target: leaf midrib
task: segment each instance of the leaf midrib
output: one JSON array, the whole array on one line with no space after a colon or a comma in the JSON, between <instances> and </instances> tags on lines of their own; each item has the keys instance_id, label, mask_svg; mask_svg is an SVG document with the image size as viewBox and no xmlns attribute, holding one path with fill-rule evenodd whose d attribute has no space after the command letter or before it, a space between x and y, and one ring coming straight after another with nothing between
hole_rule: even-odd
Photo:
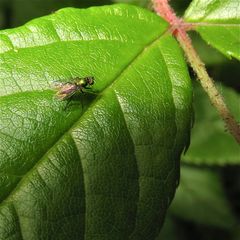
<instances>
[{"instance_id":1,"label":"leaf midrib","mask_svg":"<svg viewBox=\"0 0 240 240\"><path fill-rule=\"evenodd\" d=\"M166 30L151 41L140 50L135 56L119 73L113 80L113 81L108 84L99 95L90 105L82 115L60 136L36 162L23 176L8 195L0 202L0 207L9 201L10 201L11 197L18 189L21 185L22 182L24 182L26 176L30 174L34 169L36 169L45 158L55 145L59 142L64 138L66 134L70 134L71 136L71 132L79 122L81 118L85 115L85 113L89 111L89 109L93 108L98 101L105 92L113 86L120 77L122 75L136 62L138 58L153 46L165 35L169 32L169 28L166 29Z\"/></svg>"}]
</instances>

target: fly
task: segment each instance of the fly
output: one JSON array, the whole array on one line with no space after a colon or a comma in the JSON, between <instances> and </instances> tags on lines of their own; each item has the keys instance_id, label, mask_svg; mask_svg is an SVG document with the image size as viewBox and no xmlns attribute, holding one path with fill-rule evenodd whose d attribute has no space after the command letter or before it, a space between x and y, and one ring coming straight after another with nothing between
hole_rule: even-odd
<instances>
[{"instance_id":1,"label":"fly","mask_svg":"<svg viewBox=\"0 0 240 240\"><path fill-rule=\"evenodd\" d=\"M56 97L60 100L64 100L69 99L77 93L81 92L82 93L87 89L91 89L91 87L94 83L94 77L90 76L86 76L88 77L77 77L72 79L71 81L63 83L64 82L55 82L55 87L57 90Z\"/></svg>"}]
</instances>

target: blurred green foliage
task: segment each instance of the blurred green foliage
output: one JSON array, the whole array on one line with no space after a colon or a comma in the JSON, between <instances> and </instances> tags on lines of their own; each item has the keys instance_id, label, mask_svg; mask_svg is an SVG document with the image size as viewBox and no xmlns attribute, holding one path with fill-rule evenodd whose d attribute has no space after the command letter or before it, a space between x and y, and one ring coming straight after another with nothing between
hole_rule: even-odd
<instances>
[{"instance_id":1,"label":"blurred green foliage","mask_svg":"<svg viewBox=\"0 0 240 240\"><path fill-rule=\"evenodd\" d=\"M220 119L216 109L212 106L206 94L197 82L194 85L194 101L195 119L195 123L192 130L191 139L191 143L189 149L185 155L183 156L182 160L187 163L221 166L229 164L239 164L240 149L239 145L231 135L227 132L223 121ZM240 101L240 96L234 89L230 88L218 83L217 86L219 90L224 97L227 104L232 113L236 119L240 119L240 109L239 105Z\"/></svg>"},{"instance_id":2,"label":"blurred green foliage","mask_svg":"<svg viewBox=\"0 0 240 240\"><path fill-rule=\"evenodd\" d=\"M240 239L239 221L240 219L240 177L240 157L235 156L234 161L235 165L229 166L218 165L218 160L214 167L208 167L202 162L195 163L189 159L189 163L182 166L182 180L175 199L169 212L163 229L160 236L157 240L212 240L216 239L221 240L235 240ZM0 0L0 27L1 29L19 26L32 19L43 15L50 14L58 9L65 7L87 7L100 5L111 4L118 2L134 4L143 7L150 8L151 2L146 0L62 0ZM235 91L235 96L240 90L240 80L239 61L228 59L220 53L206 44L197 33L190 33L193 43L201 58L206 64L208 71L215 81L219 82L221 86L227 85L233 89L228 91ZM206 121L212 121L207 124L213 128L219 128L220 120L213 121L203 117L215 114L215 118L219 118L211 107L206 107L205 104L209 104L206 95L201 93L198 97L206 99L201 101L197 98L203 105L202 119ZM191 0L172 0L171 5L179 16L183 15ZM201 140L203 145L202 149L203 155L207 150L207 146L204 146L205 141L216 143L214 139L208 139L208 132L204 129L204 125L196 125L207 135ZM238 221L238 226L234 229L230 227L226 227L225 222L228 226L235 221ZM239 103L234 98L234 102L229 102L237 108ZM221 141L222 143L228 144L227 139ZM192 78L195 79L195 76L192 72ZM220 148L220 146L215 146L216 149ZM231 154L228 155L227 157L231 158Z\"/></svg>"},{"instance_id":3,"label":"blurred green foliage","mask_svg":"<svg viewBox=\"0 0 240 240\"><path fill-rule=\"evenodd\" d=\"M218 172L211 169L205 168L201 168L183 165L181 169L181 181L176 193L175 198L170 208L170 212L174 215L183 219L193 221L199 224L222 228L232 230L236 225L236 220L232 212L228 202L226 198L220 176Z\"/></svg>"},{"instance_id":4,"label":"blurred green foliage","mask_svg":"<svg viewBox=\"0 0 240 240\"><path fill-rule=\"evenodd\" d=\"M84 8L92 6L96 6L101 5L110 4L113 2L110 0L89 0L91 1L85 0L7 0L9 1L4 0L0 0L0 28L5 28L16 27L21 25L32 19L49 14L61 8L68 7L73 7Z\"/></svg>"},{"instance_id":5,"label":"blurred green foliage","mask_svg":"<svg viewBox=\"0 0 240 240\"><path fill-rule=\"evenodd\" d=\"M146 8L151 6L151 2L148 0L113 0L113 2L118 3L124 3L138 5L136 6L146 7Z\"/></svg>"}]
</instances>

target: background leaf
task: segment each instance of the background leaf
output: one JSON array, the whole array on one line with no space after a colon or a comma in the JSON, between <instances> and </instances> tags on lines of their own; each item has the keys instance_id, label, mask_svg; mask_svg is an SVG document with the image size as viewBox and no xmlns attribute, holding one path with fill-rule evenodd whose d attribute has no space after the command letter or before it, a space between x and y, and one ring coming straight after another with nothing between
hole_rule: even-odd
<instances>
[{"instance_id":1,"label":"background leaf","mask_svg":"<svg viewBox=\"0 0 240 240\"><path fill-rule=\"evenodd\" d=\"M200 223L194 222L193 218L190 222L175 216L168 211L163 227L159 235L156 239L157 240L192 240L194 235L199 240L214 240L212 239L224 240L228 239L229 240L238 240L239 238L239 233L232 233L229 229L216 227L208 225L204 225ZM197 206L193 207L196 208Z\"/></svg>"},{"instance_id":2,"label":"background leaf","mask_svg":"<svg viewBox=\"0 0 240 240\"><path fill-rule=\"evenodd\" d=\"M110 0L100 0L102 1L96 0L60 0L62 1L56 0L33 0L35 1L27 0L0 0L0 9L5 13L2 20L2 26L0 20L0 27L7 28L19 26L34 18L50 14L56 11L61 8L66 7L79 7L83 8L85 7L103 5L110 4L113 2Z\"/></svg>"},{"instance_id":3,"label":"background leaf","mask_svg":"<svg viewBox=\"0 0 240 240\"><path fill-rule=\"evenodd\" d=\"M194 0L186 11L184 17L187 22L198 23L196 29L201 35L203 39L227 56L231 57L232 56L238 59L240 59L240 20L240 5L238 0Z\"/></svg>"},{"instance_id":4,"label":"background leaf","mask_svg":"<svg viewBox=\"0 0 240 240\"><path fill-rule=\"evenodd\" d=\"M240 164L240 148L238 144L234 139L229 133L225 131L224 123L220 118L215 108L211 104L206 96L205 92L202 89L198 84L195 84L194 91L195 95L194 96L195 122L191 135L191 143L189 148L186 154L182 158L183 161L188 163L212 165L213 164L217 165L234 164ZM239 94L234 91L234 90L223 85L218 85L218 88L225 98L226 102L231 110L235 117L240 120L240 110L239 105L240 99Z\"/></svg>"},{"instance_id":5,"label":"background leaf","mask_svg":"<svg viewBox=\"0 0 240 240\"><path fill-rule=\"evenodd\" d=\"M216 65L220 65L221 64L223 65L227 63L227 61L229 61L226 57L214 48L209 45L200 37L198 33L191 31L193 32L189 32L189 34L191 37L192 43L194 47L199 55L202 61L206 64L208 68L208 72L210 71L209 67L216 67ZM216 78L212 77L214 78L212 79L218 79ZM232 66L232 62L231 60L231 64ZM228 81L230 80L228 79L227 79Z\"/></svg>"},{"instance_id":6,"label":"background leaf","mask_svg":"<svg viewBox=\"0 0 240 240\"><path fill-rule=\"evenodd\" d=\"M34 20L19 28L1 31L0 76L0 138L1 142L0 177L0 234L3 238L22 239L126 239L131 235L132 239L154 239L160 228L167 208L173 197L178 180L180 154L188 142L192 99L191 84L182 52L175 40L165 32L168 26L161 18L143 9L125 5L115 5L98 8L80 9L64 9L52 15ZM57 80L68 81L72 76L95 76L96 82L93 87L93 94L85 94L75 97L71 104L66 108L67 101L56 101L50 82Z\"/></svg>"},{"instance_id":7,"label":"background leaf","mask_svg":"<svg viewBox=\"0 0 240 240\"><path fill-rule=\"evenodd\" d=\"M177 228L176 224L173 219L172 217L168 216L167 216L164 222L163 228L162 229L159 235L156 239L157 240L176 240L177 238L179 239L183 239L178 237L180 236L177 233Z\"/></svg>"},{"instance_id":8,"label":"background leaf","mask_svg":"<svg viewBox=\"0 0 240 240\"><path fill-rule=\"evenodd\" d=\"M151 1L149 0L113 0L113 2L118 3L123 3L132 4L143 7L147 7L151 6Z\"/></svg>"},{"instance_id":9,"label":"background leaf","mask_svg":"<svg viewBox=\"0 0 240 240\"><path fill-rule=\"evenodd\" d=\"M228 201L227 201L219 175L215 172L209 169L201 169L193 167L187 166L181 167L181 180L174 199L169 211L176 216L188 220L207 225L229 229L234 229L236 226L236 220L230 209Z\"/></svg>"}]
</instances>

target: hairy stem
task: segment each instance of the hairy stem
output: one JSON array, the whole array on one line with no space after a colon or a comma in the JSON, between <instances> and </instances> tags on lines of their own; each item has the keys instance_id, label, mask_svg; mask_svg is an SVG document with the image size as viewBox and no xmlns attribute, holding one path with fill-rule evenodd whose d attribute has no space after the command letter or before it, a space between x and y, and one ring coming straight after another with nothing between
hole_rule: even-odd
<instances>
[{"instance_id":1,"label":"hairy stem","mask_svg":"<svg viewBox=\"0 0 240 240\"><path fill-rule=\"evenodd\" d=\"M191 39L189 37L186 33L187 32L179 32L179 34L177 34L177 38L184 51L189 62L192 67L196 73L204 90L206 91L209 97L212 104L217 110L224 121L229 131L234 137L239 144L240 144L240 126L236 121L225 103L225 102L222 96L216 87L216 86L213 81L209 76L203 63L196 52L191 43Z\"/></svg>"},{"instance_id":2,"label":"hairy stem","mask_svg":"<svg viewBox=\"0 0 240 240\"><path fill-rule=\"evenodd\" d=\"M212 104L217 110L224 121L228 130L232 134L236 141L240 144L240 126L235 119L226 105L223 97L218 90L215 85L213 81L210 77L207 72L204 64L195 50L189 37L186 31L192 28L190 24L186 23L181 19L177 17L173 10L170 6L167 0L152 0L155 12L169 22L171 26L170 30L176 37L184 51L188 61L196 74L203 88L208 95Z\"/></svg>"}]
</instances>

